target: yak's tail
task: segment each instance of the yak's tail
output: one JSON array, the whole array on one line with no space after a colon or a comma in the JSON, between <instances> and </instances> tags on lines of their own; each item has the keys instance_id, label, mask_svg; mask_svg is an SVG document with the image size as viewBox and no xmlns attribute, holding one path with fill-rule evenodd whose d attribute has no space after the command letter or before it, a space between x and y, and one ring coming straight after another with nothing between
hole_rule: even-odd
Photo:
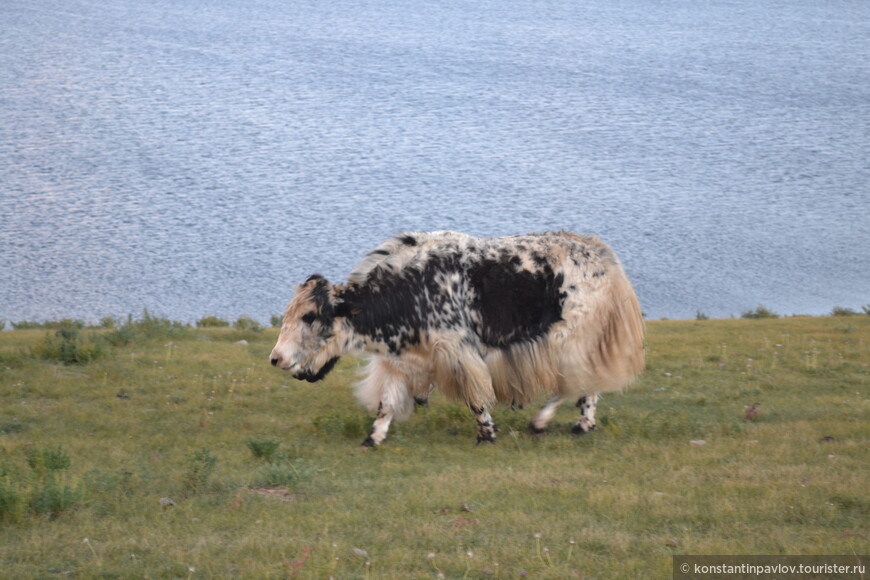
<instances>
[{"instance_id":1,"label":"yak's tail","mask_svg":"<svg viewBox=\"0 0 870 580\"><path fill-rule=\"evenodd\" d=\"M636 295L629 281L620 267L613 273L609 290L600 294L596 305L587 315L571 328L561 348L560 373L560 390L561 394L582 396L587 394L621 390L630 385L642 371L645 365L644 338L644 320Z\"/></svg>"}]
</instances>

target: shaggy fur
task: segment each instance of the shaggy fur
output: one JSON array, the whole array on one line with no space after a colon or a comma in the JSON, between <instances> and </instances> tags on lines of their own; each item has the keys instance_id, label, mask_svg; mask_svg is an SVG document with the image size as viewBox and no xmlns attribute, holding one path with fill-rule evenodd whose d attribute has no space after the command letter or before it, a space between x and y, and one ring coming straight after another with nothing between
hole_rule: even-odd
<instances>
[{"instance_id":1,"label":"shaggy fur","mask_svg":"<svg viewBox=\"0 0 870 580\"><path fill-rule=\"evenodd\" d=\"M390 420L409 416L416 401L424 401L432 388L438 388L450 399L464 402L474 412L478 427L478 441L494 441L496 430L487 411L497 403L523 405L544 392L553 396L532 422L532 430L543 431L562 401L575 400L584 411L573 430L584 433L593 428L596 393L619 390L630 384L644 367L643 322L637 298L614 252L597 238L564 232L484 239L454 232L408 233L387 240L363 258L343 285L332 285L319 275L312 276L298 289L285 314L281 333L271 356L272 364L310 382L321 379L341 355L356 351L368 351L373 357L356 392L361 403L378 414L366 445L377 445L385 438Z\"/></svg>"}]
</instances>

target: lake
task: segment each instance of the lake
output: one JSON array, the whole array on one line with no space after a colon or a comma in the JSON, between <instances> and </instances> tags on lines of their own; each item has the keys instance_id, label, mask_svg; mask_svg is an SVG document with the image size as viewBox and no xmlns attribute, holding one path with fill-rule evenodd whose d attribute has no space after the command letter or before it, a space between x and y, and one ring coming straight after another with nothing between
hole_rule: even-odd
<instances>
[{"instance_id":1,"label":"lake","mask_svg":"<svg viewBox=\"0 0 870 580\"><path fill-rule=\"evenodd\" d=\"M599 235L618 251L649 318L738 315L761 304L781 314L823 314L837 305L859 309L870 296L870 1L650 0L330 0L4 0L0 28L0 317L12 321L152 314L190 322L209 314L232 320L245 314L264 322L282 311L296 284L315 271L341 282L359 258L380 241L400 231L453 229L484 236L562 229Z\"/></svg>"}]
</instances>

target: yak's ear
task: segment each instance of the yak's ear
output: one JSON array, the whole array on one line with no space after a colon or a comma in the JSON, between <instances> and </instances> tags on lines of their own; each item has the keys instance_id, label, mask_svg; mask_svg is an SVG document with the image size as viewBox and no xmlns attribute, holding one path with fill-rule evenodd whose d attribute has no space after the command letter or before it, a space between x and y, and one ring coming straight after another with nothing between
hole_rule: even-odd
<instances>
[{"instance_id":1,"label":"yak's ear","mask_svg":"<svg viewBox=\"0 0 870 580\"><path fill-rule=\"evenodd\" d=\"M320 274L313 274L306 280L304 284L307 285L313 282L315 287L320 286L328 285L329 283L325 277Z\"/></svg>"},{"instance_id":2,"label":"yak's ear","mask_svg":"<svg viewBox=\"0 0 870 580\"><path fill-rule=\"evenodd\" d=\"M336 317L352 318L358 315L362 309L357 305L355 305L348 301L342 298L334 298L333 304L334 312Z\"/></svg>"},{"instance_id":3,"label":"yak's ear","mask_svg":"<svg viewBox=\"0 0 870 580\"><path fill-rule=\"evenodd\" d=\"M329 286L328 280L323 276L319 274L313 274L306 279L305 282L294 287L297 294L306 288L319 289L325 288Z\"/></svg>"},{"instance_id":4,"label":"yak's ear","mask_svg":"<svg viewBox=\"0 0 870 580\"><path fill-rule=\"evenodd\" d=\"M313 302L318 313L332 314L332 301L334 293L333 288L326 278L318 274L309 277L303 285L303 288L309 292L311 301Z\"/></svg>"}]
</instances>

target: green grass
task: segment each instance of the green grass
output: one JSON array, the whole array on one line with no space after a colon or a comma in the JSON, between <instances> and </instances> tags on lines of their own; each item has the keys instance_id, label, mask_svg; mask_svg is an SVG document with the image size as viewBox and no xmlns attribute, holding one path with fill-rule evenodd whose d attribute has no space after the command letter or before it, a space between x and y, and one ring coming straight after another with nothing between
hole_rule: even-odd
<instances>
[{"instance_id":1,"label":"green grass","mask_svg":"<svg viewBox=\"0 0 870 580\"><path fill-rule=\"evenodd\" d=\"M475 423L467 410L436 395L407 422L394 424L384 446L366 453L358 447L372 420L355 402L350 388L358 361L347 359L321 384L300 383L272 368L267 361L277 331L246 328L204 328L133 334L85 364L65 364L37 356L48 332L44 328L0 332L0 578L436 578L440 572L445 578L670 578L672 554L861 554L870 552L870 430L870 318L863 316L813 318L780 318L649 322L648 370L633 390L604 396L598 410L599 430L581 438L568 434L577 410L566 404L543 437L524 431L535 409L495 409L494 418L501 428L498 444L475 446ZM754 421L745 420L745 406L760 402Z\"/></svg>"}]
</instances>

